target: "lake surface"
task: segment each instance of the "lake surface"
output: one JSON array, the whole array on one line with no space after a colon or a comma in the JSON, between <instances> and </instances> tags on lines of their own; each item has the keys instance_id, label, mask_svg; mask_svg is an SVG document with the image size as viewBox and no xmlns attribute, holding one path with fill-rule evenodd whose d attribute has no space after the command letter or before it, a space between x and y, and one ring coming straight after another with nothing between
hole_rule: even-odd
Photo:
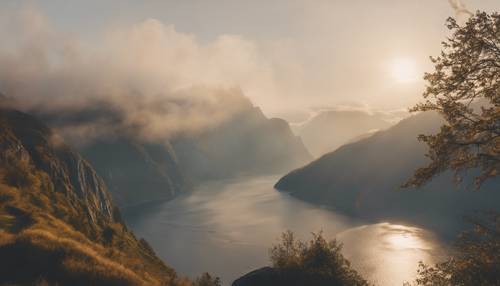
<instances>
[{"instance_id":1,"label":"lake surface","mask_svg":"<svg viewBox=\"0 0 500 286\"><path fill-rule=\"evenodd\" d=\"M273 185L279 177L271 176L210 182L197 187L194 191L167 202L145 205L124 211L125 219L137 236L145 238L165 262L175 268L179 274L195 277L205 271L221 277L225 285L230 285L233 280L250 271L269 264L268 251L272 244L277 243L281 233L286 230L292 230L300 239L310 239L310 233L322 230L326 237L339 239L344 245L343 253L352 263L355 268L369 280L379 285L399 285L414 278L419 260L430 263L442 258L444 252L440 243L432 233L423 229L409 226L386 223L369 224L343 216L329 209L303 202L273 189Z\"/></svg>"}]
</instances>

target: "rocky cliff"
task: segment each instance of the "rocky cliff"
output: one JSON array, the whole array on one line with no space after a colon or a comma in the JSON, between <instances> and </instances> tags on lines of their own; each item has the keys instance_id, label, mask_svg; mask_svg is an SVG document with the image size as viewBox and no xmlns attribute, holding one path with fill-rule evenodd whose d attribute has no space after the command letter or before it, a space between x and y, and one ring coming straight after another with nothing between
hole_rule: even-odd
<instances>
[{"instance_id":1,"label":"rocky cliff","mask_svg":"<svg viewBox=\"0 0 500 286\"><path fill-rule=\"evenodd\" d=\"M89 163L62 141L56 133L29 115L10 109L0 109L0 285L180 285L190 285L189 281L178 278L174 270L163 264L145 240L137 240L121 221L119 211L113 205L102 179L98 176Z\"/></svg>"},{"instance_id":2,"label":"rocky cliff","mask_svg":"<svg viewBox=\"0 0 500 286\"><path fill-rule=\"evenodd\" d=\"M111 132L92 138L82 138L81 142L74 142L80 152L94 167L106 183L115 202L121 207L146 202L170 199L191 188L194 184L209 180L233 177L242 175L279 174L309 162L312 158L302 143L301 139L293 134L287 122L277 118L269 119L257 108L248 103L248 106L219 123L196 132L182 132L163 137L145 138L132 130L120 126L124 115L103 107L95 107L83 109L69 110L59 113L51 111L36 111L39 118L57 130L68 130L75 126L79 127L89 125L99 128L99 122L109 122L118 127Z\"/></svg>"},{"instance_id":3,"label":"rocky cliff","mask_svg":"<svg viewBox=\"0 0 500 286\"><path fill-rule=\"evenodd\" d=\"M0 109L0 119L2 131L0 138L0 147L2 151L2 163L7 164L9 159L32 163L35 168L47 174L52 183L55 192L64 194L69 202L82 203L85 207L85 216L94 224L99 218L109 222L113 222L113 207L110 196L106 189L103 181L86 161L76 152L66 145L60 137L47 127L34 118L24 113L10 109Z\"/></svg>"}]
</instances>

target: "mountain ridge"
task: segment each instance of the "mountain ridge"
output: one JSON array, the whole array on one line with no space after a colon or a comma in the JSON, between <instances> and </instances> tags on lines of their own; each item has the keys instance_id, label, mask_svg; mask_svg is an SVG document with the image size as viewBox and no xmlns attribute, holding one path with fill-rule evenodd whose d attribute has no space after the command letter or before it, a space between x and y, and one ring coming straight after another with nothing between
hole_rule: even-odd
<instances>
[{"instance_id":1,"label":"mountain ridge","mask_svg":"<svg viewBox=\"0 0 500 286\"><path fill-rule=\"evenodd\" d=\"M166 265L159 259L146 241L136 239L123 223L119 211L114 205L103 181L92 168L90 164L68 145L52 130L30 115L11 109L0 108L0 284L33 285L191 285L189 281L178 277L174 270Z\"/></svg>"},{"instance_id":2,"label":"mountain ridge","mask_svg":"<svg viewBox=\"0 0 500 286\"><path fill-rule=\"evenodd\" d=\"M392 125L389 120L390 116L379 112L371 113L359 110L327 110L319 113L301 126L296 127L296 132L303 140L305 145L315 157L317 157L332 151L353 139L357 137L375 130L379 130L384 129Z\"/></svg>"},{"instance_id":3,"label":"mountain ridge","mask_svg":"<svg viewBox=\"0 0 500 286\"><path fill-rule=\"evenodd\" d=\"M167 200L189 190L196 184L204 181L246 175L253 175L267 173L281 173L310 161L312 158L299 137L294 135L286 121L275 118L268 119L259 108L249 104L246 108L235 113L218 124L196 132L187 132L169 136L165 134L165 138L144 138L121 125L124 115L106 107L91 106L86 108L58 113L51 111L32 110L39 119L58 130L67 130L74 126L96 125L93 123L108 122L101 128L106 129L107 123L117 127L107 134L98 130L102 135L96 138L83 138L77 146L82 155L91 163L106 183L115 201L120 207L155 201Z\"/></svg>"},{"instance_id":4,"label":"mountain ridge","mask_svg":"<svg viewBox=\"0 0 500 286\"><path fill-rule=\"evenodd\" d=\"M445 234L456 233L462 221L463 216L471 213L476 209L498 209L500 196L498 192L499 181L495 180L484 185L480 192L470 191L471 180L467 177L461 185L454 184L451 173L444 173L420 189L401 189L402 185L411 177L416 169L428 163L425 153L427 149L424 143L418 141L415 135L435 133L443 122L437 113L421 113L406 119L386 130L380 131L367 138L341 147L300 168L293 170L278 180L274 187L278 190L288 192L292 195L301 199L330 206L347 214L375 220L393 219L426 226ZM449 231L442 228L449 224Z\"/></svg>"}]
</instances>

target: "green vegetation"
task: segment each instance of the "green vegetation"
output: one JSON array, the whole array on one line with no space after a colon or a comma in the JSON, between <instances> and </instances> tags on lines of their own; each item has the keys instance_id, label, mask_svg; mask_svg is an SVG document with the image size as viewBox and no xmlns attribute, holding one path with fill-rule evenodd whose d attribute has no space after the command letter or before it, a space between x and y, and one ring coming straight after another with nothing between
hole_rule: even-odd
<instances>
[{"instance_id":1,"label":"green vegetation","mask_svg":"<svg viewBox=\"0 0 500 286\"><path fill-rule=\"evenodd\" d=\"M278 270L280 274L287 277L290 281L294 281L295 285L328 285L353 286L370 285L351 266L349 261L343 257L341 252L342 246L335 240L327 241L323 236L321 232L317 234L313 233L313 238L307 242L302 242L296 239L292 232L288 231L282 234L281 243L270 248L270 258L274 269Z\"/></svg>"}]
</instances>

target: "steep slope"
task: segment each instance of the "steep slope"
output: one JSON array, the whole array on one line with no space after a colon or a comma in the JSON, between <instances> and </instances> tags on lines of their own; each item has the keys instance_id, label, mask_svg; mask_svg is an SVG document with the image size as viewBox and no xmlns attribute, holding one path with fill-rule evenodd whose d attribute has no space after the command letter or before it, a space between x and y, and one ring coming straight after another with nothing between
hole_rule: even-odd
<instances>
[{"instance_id":1,"label":"steep slope","mask_svg":"<svg viewBox=\"0 0 500 286\"><path fill-rule=\"evenodd\" d=\"M192 184L180 168L174 151L168 142L161 144L147 143L135 140L129 137L121 137L94 141L81 147L80 151L85 158L91 162L108 186L115 202L120 206L143 203L149 201L169 199L189 189Z\"/></svg>"},{"instance_id":2,"label":"steep slope","mask_svg":"<svg viewBox=\"0 0 500 286\"><path fill-rule=\"evenodd\" d=\"M252 175L284 172L288 169L297 167L311 160L311 157L299 138L293 134L287 122L278 118L267 119L258 107L254 107L238 114L216 127L194 136L181 138L173 141L179 161L184 170L199 180L232 177L240 175Z\"/></svg>"},{"instance_id":3,"label":"steep slope","mask_svg":"<svg viewBox=\"0 0 500 286\"><path fill-rule=\"evenodd\" d=\"M124 116L111 108L94 106L80 110L66 110L62 112L36 112L39 118L57 130L68 130L75 126L100 126L98 122L108 122L104 125L117 126L108 134L103 134L97 138L83 138L87 142L75 142L83 156L93 165L99 175L103 178L115 201L120 207L150 201L169 199L189 189L194 183L212 179L217 179L243 175L251 175L267 173L281 173L304 164L312 159L299 138L293 134L287 122L282 119L267 119L259 108L253 107L248 101L248 106L216 125L198 132L189 132L167 136L169 138L143 138L132 130L120 126Z\"/></svg>"},{"instance_id":4,"label":"steep slope","mask_svg":"<svg viewBox=\"0 0 500 286\"><path fill-rule=\"evenodd\" d=\"M287 191L300 198L329 205L339 210L356 215L373 218L379 217L404 219L436 228L445 228L444 222L458 221L472 210L500 209L500 195L498 191L500 184L498 180L487 183L479 193L463 187L453 185L449 173L440 176L420 190L403 190L399 188L413 173L415 169L426 164L425 154L426 146L415 139L418 134L435 132L441 123L439 115L431 113L424 113L405 119L393 127L357 142L343 146L331 153L325 155L306 166L291 172L279 180L275 186L278 190Z\"/></svg>"},{"instance_id":5,"label":"steep slope","mask_svg":"<svg viewBox=\"0 0 500 286\"><path fill-rule=\"evenodd\" d=\"M373 130L383 129L388 127L392 124L382 114L378 113L371 114L363 111L324 111L319 114L303 125L297 128L297 134L301 137L309 151L315 156L319 156L332 151L355 138L360 136Z\"/></svg>"},{"instance_id":6,"label":"steep slope","mask_svg":"<svg viewBox=\"0 0 500 286\"><path fill-rule=\"evenodd\" d=\"M180 171L175 153L167 140L158 140L154 142L145 139L123 123L126 116L112 106L100 105L96 103L82 108L71 107L61 110L41 110L37 109L31 110L39 119L60 132L65 139L73 144L78 150L92 165L108 187L115 203L120 207L152 201L169 199L186 190L192 185L187 175Z\"/></svg>"},{"instance_id":7,"label":"steep slope","mask_svg":"<svg viewBox=\"0 0 500 286\"><path fill-rule=\"evenodd\" d=\"M178 280L174 271L159 260L145 241L136 239L132 233L122 224L119 213L112 203L102 180L85 160L70 148L51 130L29 115L9 109L0 109L0 284L33 285L38 283L42 285L156 285L178 284Z\"/></svg>"}]
</instances>

